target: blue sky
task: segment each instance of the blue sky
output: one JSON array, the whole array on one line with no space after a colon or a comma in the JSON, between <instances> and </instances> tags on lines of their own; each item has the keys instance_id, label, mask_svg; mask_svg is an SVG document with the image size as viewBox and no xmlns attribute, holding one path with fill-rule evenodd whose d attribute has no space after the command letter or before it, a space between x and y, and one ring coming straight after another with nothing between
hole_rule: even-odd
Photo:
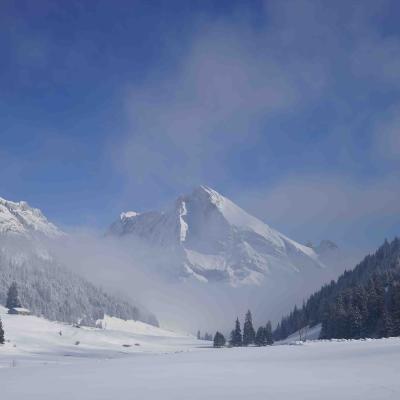
<instances>
[{"instance_id":1,"label":"blue sky","mask_svg":"<svg viewBox=\"0 0 400 400\"><path fill-rule=\"evenodd\" d=\"M124 209L140 211L160 207L199 184L212 186L273 226L300 241L329 237L340 242L352 241L361 247L373 246L399 232L400 214L400 88L400 4L396 1L115 1L71 1L66 2L36 1L3 1L0 6L0 196L13 200L25 200L44 211L47 216L61 226L105 227Z\"/></svg>"}]
</instances>

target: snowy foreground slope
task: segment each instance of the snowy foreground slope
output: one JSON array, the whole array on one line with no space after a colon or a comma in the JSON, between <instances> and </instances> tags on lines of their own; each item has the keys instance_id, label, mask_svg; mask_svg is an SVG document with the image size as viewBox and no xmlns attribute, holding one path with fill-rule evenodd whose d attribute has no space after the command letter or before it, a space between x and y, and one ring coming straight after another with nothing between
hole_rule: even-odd
<instances>
[{"instance_id":1,"label":"snowy foreground slope","mask_svg":"<svg viewBox=\"0 0 400 400\"><path fill-rule=\"evenodd\" d=\"M83 399L87 400L138 399L158 400L163 399L179 400L230 399L331 400L344 399L355 400L398 399L400 394L400 382L398 378L398 367L400 363L400 338L378 340L331 342L309 342L299 346L281 345L264 348L247 348L223 349L201 348L191 351L157 354L132 354L123 358L71 360L69 364L49 364L10 368L0 368L0 382L2 397L11 400L38 399L45 400L56 399L60 400Z\"/></svg>"},{"instance_id":2,"label":"snowy foreground slope","mask_svg":"<svg viewBox=\"0 0 400 400\"><path fill-rule=\"evenodd\" d=\"M324 268L317 253L313 248L302 245L287 237L245 211L228 199L209 187L200 186L190 194L178 198L173 206L161 212L153 211L140 214L133 211L122 213L119 220L110 227L109 234L118 237L125 237L138 240L152 247L148 259L154 259L154 249L167 254L162 259L162 269L166 270L165 259L171 260L170 275L176 275L181 278L193 278L204 282L223 281L235 286L241 284L258 284L266 279L276 281L277 276L284 276L288 279L296 279L296 275L306 275L320 273Z\"/></svg>"},{"instance_id":3,"label":"snowy foreground slope","mask_svg":"<svg viewBox=\"0 0 400 400\"><path fill-rule=\"evenodd\" d=\"M0 368L15 365L22 367L29 365L42 365L46 363L67 363L89 358L100 359L119 357L123 357L133 353L160 353L180 351L201 345L204 341L198 341L191 336L177 333L163 329L138 321L125 321L118 318L106 316L103 320L97 322L103 326L103 329L88 327L79 327L64 323L56 322L34 316L7 315L5 308L0 306L0 313L5 331L6 343L0 346Z\"/></svg>"},{"instance_id":4,"label":"snowy foreground slope","mask_svg":"<svg viewBox=\"0 0 400 400\"><path fill-rule=\"evenodd\" d=\"M34 317L4 315L5 308L0 308L8 342L0 348L0 384L2 398L10 400L38 399L45 400L57 400L164 399L179 400L194 399L271 399L292 400L349 399L354 400L397 399L400 394L400 382L398 378L398 367L400 363L400 338L358 341L312 341L299 345L279 345L263 348L212 349L206 342L139 322L125 321L114 318L105 318L106 329L79 328Z\"/></svg>"}]
</instances>

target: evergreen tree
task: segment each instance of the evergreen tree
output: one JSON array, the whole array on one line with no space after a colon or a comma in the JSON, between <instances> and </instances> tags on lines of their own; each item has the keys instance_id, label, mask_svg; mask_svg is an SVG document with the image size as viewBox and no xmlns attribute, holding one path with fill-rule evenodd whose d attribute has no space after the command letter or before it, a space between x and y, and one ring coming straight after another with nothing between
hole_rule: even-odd
<instances>
[{"instance_id":1,"label":"evergreen tree","mask_svg":"<svg viewBox=\"0 0 400 400\"><path fill-rule=\"evenodd\" d=\"M322 316L320 339L328 339L332 337L331 332L332 334L332 322L331 315L333 315L332 309L333 307L328 305Z\"/></svg>"},{"instance_id":2,"label":"evergreen tree","mask_svg":"<svg viewBox=\"0 0 400 400\"><path fill-rule=\"evenodd\" d=\"M4 333L4 331L1 319L0 320L0 344L4 344L5 340Z\"/></svg>"},{"instance_id":3,"label":"evergreen tree","mask_svg":"<svg viewBox=\"0 0 400 400\"><path fill-rule=\"evenodd\" d=\"M279 340L284 339L284 336L283 338L281 330L281 326L280 322L279 322L274 332L273 331L273 336L274 340Z\"/></svg>"},{"instance_id":4,"label":"evergreen tree","mask_svg":"<svg viewBox=\"0 0 400 400\"><path fill-rule=\"evenodd\" d=\"M238 317L235 323L235 328L231 333L230 341L230 345L234 347L238 347L242 346L242 336L240 324Z\"/></svg>"},{"instance_id":5,"label":"evergreen tree","mask_svg":"<svg viewBox=\"0 0 400 400\"><path fill-rule=\"evenodd\" d=\"M201 333L199 329L197 332L197 339L200 340L201 338Z\"/></svg>"},{"instance_id":6,"label":"evergreen tree","mask_svg":"<svg viewBox=\"0 0 400 400\"><path fill-rule=\"evenodd\" d=\"M268 321L265 328L266 344L268 345L272 345L274 343L272 331L272 326L271 321Z\"/></svg>"},{"instance_id":7,"label":"evergreen tree","mask_svg":"<svg viewBox=\"0 0 400 400\"><path fill-rule=\"evenodd\" d=\"M248 310L247 314L246 312L245 320L243 328L243 345L246 346L250 344L254 344L255 338L255 333L252 322L252 316L250 310Z\"/></svg>"},{"instance_id":8,"label":"evergreen tree","mask_svg":"<svg viewBox=\"0 0 400 400\"><path fill-rule=\"evenodd\" d=\"M333 317L336 322L335 324L332 324L332 331L333 337L338 338L344 338L348 337L347 332L347 316L344 303L344 299L342 295L339 295L336 299L333 309Z\"/></svg>"},{"instance_id":9,"label":"evergreen tree","mask_svg":"<svg viewBox=\"0 0 400 400\"><path fill-rule=\"evenodd\" d=\"M10 286L7 295L6 307L9 309L19 307L21 307L21 304L18 293L18 288L16 282L13 282Z\"/></svg>"},{"instance_id":10,"label":"evergreen tree","mask_svg":"<svg viewBox=\"0 0 400 400\"><path fill-rule=\"evenodd\" d=\"M266 337L266 328L264 327L259 327L256 334L255 339L255 344L258 346L266 346L267 342Z\"/></svg>"},{"instance_id":11,"label":"evergreen tree","mask_svg":"<svg viewBox=\"0 0 400 400\"><path fill-rule=\"evenodd\" d=\"M400 282L391 286L391 293L390 311L392 318L392 335L395 336L400 336Z\"/></svg>"},{"instance_id":12,"label":"evergreen tree","mask_svg":"<svg viewBox=\"0 0 400 400\"><path fill-rule=\"evenodd\" d=\"M366 321L368 317L367 298L367 294L365 290L362 286L357 286L353 289L352 300L352 305L359 311L360 325L360 329L358 337L366 337L367 333L366 325Z\"/></svg>"},{"instance_id":13,"label":"evergreen tree","mask_svg":"<svg viewBox=\"0 0 400 400\"><path fill-rule=\"evenodd\" d=\"M348 321L349 325L348 330L346 333L346 337L349 338L359 338L361 337L362 327L362 317L360 312L358 308L356 307L351 307L348 313Z\"/></svg>"},{"instance_id":14,"label":"evergreen tree","mask_svg":"<svg viewBox=\"0 0 400 400\"><path fill-rule=\"evenodd\" d=\"M385 292L383 284L379 277L375 274L370 280L368 284L367 290L368 294L368 315L366 329L369 337L375 336L379 327L378 326L383 315L384 311L384 298Z\"/></svg>"},{"instance_id":15,"label":"evergreen tree","mask_svg":"<svg viewBox=\"0 0 400 400\"><path fill-rule=\"evenodd\" d=\"M225 338L223 334L217 331L214 337L213 344L213 346L217 348L224 347L226 343L226 342Z\"/></svg>"},{"instance_id":16,"label":"evergreen tree","mask_svg":"<svg viewBox=\"0 0 400 400\"><path fill-rule=\"evenodd\" d=\"M378 324L377 333L378 337L391 337L393 334L393 323L392 318L389 312L385 310L382 317L378 322Z\"/></svg>"}]
</instances>

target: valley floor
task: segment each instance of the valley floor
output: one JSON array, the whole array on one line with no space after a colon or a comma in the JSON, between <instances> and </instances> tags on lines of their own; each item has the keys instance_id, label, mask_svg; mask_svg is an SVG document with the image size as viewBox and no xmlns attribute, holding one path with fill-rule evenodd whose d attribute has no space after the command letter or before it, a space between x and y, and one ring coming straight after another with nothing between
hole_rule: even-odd
<instances>
[{"instance_id":1,"label":"valley floor","mask_svg":"<svg viewBox=\"0 0 400 400\"><path fill-rule=\"evenodd\" d=\"M0 311L6 333L7 342L0 347L0 398L10 400L67 400L82 399L86 400L163 399L170 400L239 399L319 400L324 399L379 400L400 398L400 380L398 376L398 368L400 364L400 338L358 341L310 341L304 344L291 345L287 343L264 348L252 348L216 349L210 348L210 342L199 341L191 336L179 334L134 321L125 321L108 317L104 322L106 329L80 328L31 316L9 316L1 306ZM309 331L310 337L317 336L318 327Z\"/></svg>"},{"instance_id":2,"label":"valley floor","mask_svg":"<svg viewBox=\"0 0 400 400\"><path fill-rule=\"evenodd\" d=\"M194 399L295 399L300 400L355 399L400 399L400 382L397 369L400 364L400 338L379 340L331 342L311 342L301 345L281 345L264 348L213 349L203 348L178 353L150 354L136 353L123 358L105 359L88 359L68 364L36 365L0 369L0 379L1 397L9 400L40 399L70 400L75 399L95 400L128 399L166 399L183 400Z\"/></svg>"}]
</instances>

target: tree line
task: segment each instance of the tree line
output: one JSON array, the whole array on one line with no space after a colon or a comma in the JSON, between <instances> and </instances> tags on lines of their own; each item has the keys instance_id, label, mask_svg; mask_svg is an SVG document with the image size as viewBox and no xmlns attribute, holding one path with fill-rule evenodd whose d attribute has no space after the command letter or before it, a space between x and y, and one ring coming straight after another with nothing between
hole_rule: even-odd
<instances>
[{"instance_id":1,"label":"tree line","mask_svg":"<svg viewBox=\"0 0 400 400\"><path fill-rule=\"evenodd\" d=\"M261 326L255 331L253 324L251 311L250 310L246 313L243 328L243 334L239 318L236 319L235 326L230 335L229 344L232 347L239 347L252 345L261 346L273 345L272 325L269 320L265 326ZM226 340L224 336L221 332L217 331L214 337L214 347L224 347L226 344Z\"/></svg>"},{"instance_id":2,"label":"tree line","mask_svg":"<svg viewBox=\"0 0 400 400\"><path fill-rule=\"evenodd\" d=\"M351 339L370 337L377 338L400 335L400 241L398 237L391 242L386 241L374 254L368 256L351 271L345 271L336 281L332 281L313 294L301 308L295 307L289 315L284 317L273 332L274 340L281 340L306 326L312 327L320 323L322 325L320 339L342 338Z\"/></svg>"},{"instance_id":3,"label":"tree line","mask_svg":"<svg viewBox=\"0 0 400 400\"><path fill-rule=\"evenodd\" d=\"M204 333L204 335L202 335L200 330L198 330L197 335L197 339L199 340L212 341L213 339L213 338L212 334L211 334L207 332Z\"/></svg>"}]
</instances>

